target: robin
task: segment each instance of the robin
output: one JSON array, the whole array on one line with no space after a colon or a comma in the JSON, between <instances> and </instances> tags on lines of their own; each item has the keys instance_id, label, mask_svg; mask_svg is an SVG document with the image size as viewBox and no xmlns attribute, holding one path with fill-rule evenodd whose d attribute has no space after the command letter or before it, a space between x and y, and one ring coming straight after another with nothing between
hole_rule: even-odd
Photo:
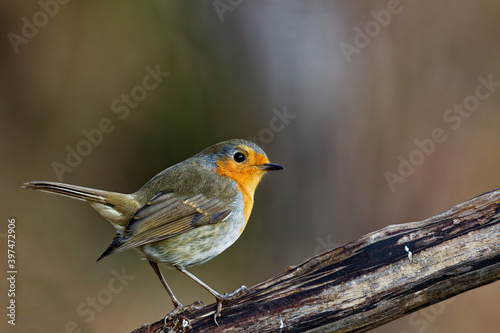
<instances>
[{"instance_id":1,"label":"robin","mask_svg":"<svg viewBox=\"0 0 500 333\"><path fill-rule=\"evenodd\" d=\"M23 188L45 191L67 196L86 201L115 227L117 233L111 243L97 261L109 255L133 248L139 251L148 261L172 300L175 308L164 319L170 319L177 314L202 308L205 303L198 301L190 305L182 305L174 295L159 269L157 264L163 264L177 269L198 283L217 299L217 308L214 316L215 324L220 316L223 302L234 299L246 293L248 288L242 286L230 294L220 294L189 272L186 268L204 263L221 253L236 241L243 231L251 214L254 200L254 192L262 177L267 171L282 170L283 166L271 163L262 149L254 143L246 140L236 139L218 143L183 161L166 169L155 176L133 194L125 194L47 181L36 181L24 183Z\"/></svg>"}]
</instances>

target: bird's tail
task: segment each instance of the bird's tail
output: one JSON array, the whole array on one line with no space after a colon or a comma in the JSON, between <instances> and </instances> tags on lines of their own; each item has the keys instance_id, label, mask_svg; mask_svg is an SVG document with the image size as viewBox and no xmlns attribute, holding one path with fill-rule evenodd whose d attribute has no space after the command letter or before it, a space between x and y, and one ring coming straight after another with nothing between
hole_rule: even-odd
<instances>
[{"instance_id":1,"label":"bird's tail","mask_svg":"<svg viewBox=\"0 0 500 333\"><path fill-rule=\"evenodd\" d=\"M48 192L55 193L66 196L82 200L97 202L104 204L110 204L110 192L95 189L72 185L54 182L42 181L31 181L23 184L22 188L31 189Z\"/></svg>"},{"instance_id":2,"label":"bird's tail","mask_svg":"<svg viewBox=\"0 0 500 333\"><path fill-rule=\"evenodd\" d=\"M31 189L53 193L87 201L98 212L109 221L120 231L127 224L134 213L139 208L139 204L133 195L107 191L84 187L54 182L44 181L33 181L23 184L22 188Z\"/></svg>"}]
</instances>

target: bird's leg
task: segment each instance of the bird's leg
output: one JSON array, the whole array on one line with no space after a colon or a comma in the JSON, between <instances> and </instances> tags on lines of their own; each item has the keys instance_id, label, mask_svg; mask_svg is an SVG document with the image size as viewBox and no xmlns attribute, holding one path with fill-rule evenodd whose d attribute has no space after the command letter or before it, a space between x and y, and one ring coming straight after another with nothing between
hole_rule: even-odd
<instances>
[{"instance_id":1,"label":"bird's leg","mask_svg":"<svg viewBox=\"0 0 500 333\"><path fill-rule=\"evenodd\" d=\"M215 323L219 326L217 322L217 317L221 316L222 305L223 301L227 301L232 300L245 294L249 291L246 286L242 286L237 289L229 294L226 293L223 295L217 292L210 287L184 268L183 266L179 265L175 265L173 266L199 284L215 297L217 301L217 309L214 318Z\"/></svg>"},{"instance_id":2,"label":"bird's leg","mask_svg":"<svg viewBox=\"0 0 500 333\"><path fill-rule=\"evenodd\" d=\"M190 312L202 308L206 305L201 301L197 301L189 305L184 306L179 302L166 282L161 272L160 271L156 262L148 261L153 269L172 300L175 309L165 316L165 322L170 319L174 316L180 313L185 312Z\"/></svg>"}]
</instances>

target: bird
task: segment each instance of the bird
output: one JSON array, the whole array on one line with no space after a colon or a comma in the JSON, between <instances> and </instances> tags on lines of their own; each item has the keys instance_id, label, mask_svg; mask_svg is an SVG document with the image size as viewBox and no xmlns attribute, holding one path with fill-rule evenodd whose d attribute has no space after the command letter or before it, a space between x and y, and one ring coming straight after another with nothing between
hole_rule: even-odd
<instances>
[{"instance_id":1,"label":"bird","mask_svg":"<svg viewBox=\"0 0 500 333\"><path fill-rule=\"evenodd\" d=\"M191 278L215 297L217 305L213 320L218 325L217 318L221 316L223 302L237 298L247 293L248 289L244 285L230 293L220 294L187 270L187 268L202 264L220 254L237 240L247 225L253 207L255 190L265 173L285 169L282 165L271 163L263 150L256 143L243 139L232 139L212 145L191 157L160 172L134 193L126 194L49 181L34 181L23 183L23 188L54 193L86 201L116 229L116 235L97 261L107 256L130 249L135 249L147 260L172 300L174 309L165 316L165 322L182 313L187 313L205 306L203 302L197 301L189 305L183 305L175 296L161 272L158 265L174 268Z\"/></svg>"}]
</instances>

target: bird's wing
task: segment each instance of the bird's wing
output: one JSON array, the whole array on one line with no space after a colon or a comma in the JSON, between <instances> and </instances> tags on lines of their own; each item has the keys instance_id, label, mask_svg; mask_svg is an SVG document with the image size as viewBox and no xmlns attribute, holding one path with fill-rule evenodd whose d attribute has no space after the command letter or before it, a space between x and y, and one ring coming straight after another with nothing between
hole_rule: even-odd
<instances>
[{"instance_id":1,"label":"bird's wing","mask_svg":"<svg viewBox=\"0 0 500 333\"><path fill-rule=\"evenodd\" d=\"M225 219L232 211L226 203L217 198L213 199L209 199L202 194L198 194L187 198L179 198L172 193L160 193L156 195L145 205L138 210L134 215L127 226L123 234L118 234L98 260L108 255L146 244L161 241L182 233L204 225L218 223Z\"/></svg>"}]
</instances>

